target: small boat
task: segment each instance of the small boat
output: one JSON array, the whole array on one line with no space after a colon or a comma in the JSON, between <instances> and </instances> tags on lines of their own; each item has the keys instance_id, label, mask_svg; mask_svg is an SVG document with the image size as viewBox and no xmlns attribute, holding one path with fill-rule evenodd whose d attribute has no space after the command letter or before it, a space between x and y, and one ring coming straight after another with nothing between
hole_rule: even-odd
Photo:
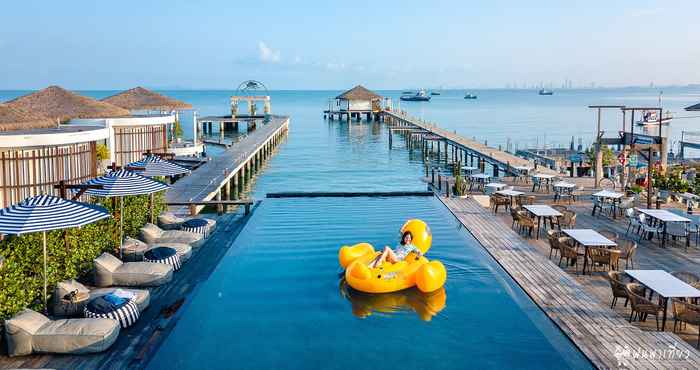
<instances>
[{"instance_id":1,"label":"small boat","mask_svg":"<svg viewBox=\"0 0 700 370\"><path fill-rule=\"evenodd\" d=\"M467 93L464 97L464 99L477 99L477 95L469 93Z\"/></svg>"},{"instance_id":2,"label":"small boat","mask_svg":"<svg viewBox=\"0 0 700 370\"><path fill-rule=\"evenodd\" d=\"M553 91L551 90L544 89L540 89L538 93L540 94L538 95L553 95Z\"/></svg>"},{"instance_id":3,"label":"small boat","mask_svg":"<svg viewBox=\"0 0 700 370\"><path fill-rule=\"evenodd\" d=\"M414 94L410 94L402 95L399 100L408 101L428 101L432 98L424 91L426 90L420 90Z\"/></svg>"},{"instance_id":4,"label":"small boat","mask_svg":"<svg viewBox=\"0 0 700 370\"><path fill-rule=\"evenodd\" d=\"M434 96L438 96L442 94L439 92L431 91L430 95Z\"/></svg>"}]
</instances>

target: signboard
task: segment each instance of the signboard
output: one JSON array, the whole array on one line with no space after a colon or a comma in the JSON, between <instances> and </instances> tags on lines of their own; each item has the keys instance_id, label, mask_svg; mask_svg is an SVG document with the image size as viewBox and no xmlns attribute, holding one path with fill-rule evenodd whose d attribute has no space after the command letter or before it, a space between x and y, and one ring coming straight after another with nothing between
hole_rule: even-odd
<instances>
[{"instance_id":1,"label":"signboard","mask_svg":"<svg viewBox=\"0 0 700 370\"><path fill-rule=\"evenodd\" d=\"M648 144L652 144L655 142L655 138L651 137L652 136L640 135L635 135L633 140L633 144L638 144L643 145Z\"/></svg>"},{"instance_id":2,"label":"signboard","mask_svg":"<svg viewBox=\"0 0 700 370\"><path fill-rule=\"evenodd\" d=\"M583 160L583 155L579 153L575 154L570 155L569 160L572 162L582 162Z\"/></svg>"},{"instance_id":3,"label":"signboard","mask_svg":"<svg viewBox=\"0 0 700 370\"><path fill-rule=\"evenodd\" d=\"M638 164L638 155L636 154L631 154L628 159L629 159L629 166L632 167L636 167Z\"/></svg>"}]
</instances>

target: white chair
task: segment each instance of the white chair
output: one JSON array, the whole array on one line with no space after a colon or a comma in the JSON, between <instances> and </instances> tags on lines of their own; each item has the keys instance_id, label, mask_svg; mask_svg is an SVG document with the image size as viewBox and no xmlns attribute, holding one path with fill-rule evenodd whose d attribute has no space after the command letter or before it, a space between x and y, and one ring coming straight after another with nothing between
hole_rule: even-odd
<instances>
[{"instance_id":1,"label":"white chair","mask_svg":"<svg viewBox=\"0 0 700 370\"><path fill-rule=\"evenodd\" d=\"M647 219L645 214L641 213L639 215L639 221L641 225L641 232L638 240L641 241L642 236L647 236L650 232L652 235L652 239L655 234L660 240L662 231L663 231L661 226L653 226L647 223Z\"/></svg>"},{"instance_id":2,"label":"white chair","mask_svg":"<svg viewBox=\"0 0 700 370\"><path fill-rule=\"evenodd\" d=\"M629 223L626 233L626 235L627 235L631 229L635 231L635 233L638 233L642 226L642 224L639 219L638 215L636 213L634 208L629 208L625 209L625 219L626 217Z\"/></svg>"}]
</instances>

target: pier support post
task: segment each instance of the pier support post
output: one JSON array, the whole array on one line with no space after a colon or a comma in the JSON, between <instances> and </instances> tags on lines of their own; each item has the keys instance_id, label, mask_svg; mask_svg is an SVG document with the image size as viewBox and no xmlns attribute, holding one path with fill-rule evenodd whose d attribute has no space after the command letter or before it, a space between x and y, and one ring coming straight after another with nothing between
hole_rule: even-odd
<instances>
[{"instance_id":1,"label":"pier support post","mask_svg":"<svg viewBox=\"0 0 700 370\"><path fill-rule=\"evenodd\" d=\"M218 215L222 215L223 213L223 204L219 204L221 203L217 204L217 213ZM216 200L220 202L222 199L222 193L221 189L219 189L216 195Z\"/></svg>"},{"instance_id":2,"label":"pier support post","mask_svg":"<svg viewBox=\"0 0 700 370\"><path fill-rule=\"evenodd\" d=\"M238 177L238 173L235 173L230 182L232 191L229 197L233 200L237 200L238 198L239 188Z\"/></svg>"}]
</instances>

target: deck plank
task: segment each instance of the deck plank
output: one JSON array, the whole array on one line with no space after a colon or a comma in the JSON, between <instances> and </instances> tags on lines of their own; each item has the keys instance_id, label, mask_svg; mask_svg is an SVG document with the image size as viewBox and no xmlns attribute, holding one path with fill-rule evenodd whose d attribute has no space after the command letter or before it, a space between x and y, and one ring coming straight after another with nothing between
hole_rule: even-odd
<instances>
[{"instance_id":1,"label":"deck plank","mask_svg":"<svg viewBox=\"0 0 700 370\"><path fill-rule=\"evenodd\" d=\"M700 362L700 353L694 348L673 333L645 331L630 323L622 316L603 304L573 277L565 272L486 209L470 198L453 198L438 197L457 219L481 244L487 251L544 312L572 341L597 368L619 368L616 351L627 348L652 352L665 350L672 346L688 353L688 358L623 358L629 368L696 368Z\"/></svg>"}]
</instances>

